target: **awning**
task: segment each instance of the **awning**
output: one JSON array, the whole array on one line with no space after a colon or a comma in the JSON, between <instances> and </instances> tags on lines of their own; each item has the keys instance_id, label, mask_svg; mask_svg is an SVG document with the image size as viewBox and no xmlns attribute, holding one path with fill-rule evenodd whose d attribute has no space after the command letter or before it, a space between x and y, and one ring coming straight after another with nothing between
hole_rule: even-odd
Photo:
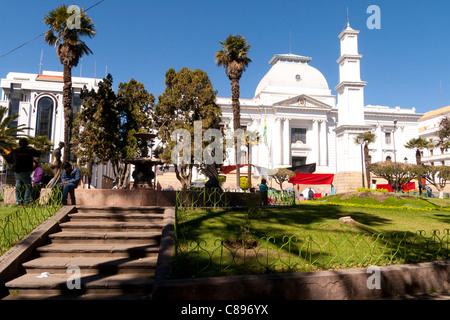
<instances>
[{"instance_id":1,"label":"awning","mask_svg":"<svg viewBox=\"0 0 450 320\"><path fill-rule=\"evenodd\" d=\"M230 165L228 166L222 166L221 171L222 173L227 174L236 169L236 165ZM247 164L244 164L239 166L242 168L243 166L247 166Z\"/></svg>"},{"instance_id":2,"label":"awning","mask_svg":"<svg viewBox=\"0 0 450 320\"><path fill-rule=\"evenodd\" d=\"M309 164L298 166L287 168L295 173L314 173L316 170L316 163L312 163L314 164Z\"/></svg>"},{"instance_id":3,"label":"awning","mask_svg":"<svg viewBox=\"0 0 450 320\"><path fill-rule=\"evenodd\" d=\"M333 182L334 178L334 174L320 174L300 173L296 173L296 175L290 179L289 180L288 182L294 184L315 185L331 185Z\"/></svg>"}]
</instances>

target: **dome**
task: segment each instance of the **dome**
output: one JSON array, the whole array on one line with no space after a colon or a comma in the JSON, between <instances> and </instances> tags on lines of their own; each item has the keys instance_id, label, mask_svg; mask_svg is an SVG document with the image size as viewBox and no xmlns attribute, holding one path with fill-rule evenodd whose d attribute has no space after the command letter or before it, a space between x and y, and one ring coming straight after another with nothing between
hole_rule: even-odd
<instances>
[{"instance_id":1,"label":"dome","mask_svg":"<svg viewBox=\"0 0 450 320\"><path fill-rule=\"evenodd\" d=\"M262 93L288 95L313 94L321 94L330 95L330 90L327 81L321 72L308 64L312 59L308 57L290 54L279 55L274 56L269 63L272 67L259 83L255 92L255 97L259 97Z\"/></svg>"}]
</instances>

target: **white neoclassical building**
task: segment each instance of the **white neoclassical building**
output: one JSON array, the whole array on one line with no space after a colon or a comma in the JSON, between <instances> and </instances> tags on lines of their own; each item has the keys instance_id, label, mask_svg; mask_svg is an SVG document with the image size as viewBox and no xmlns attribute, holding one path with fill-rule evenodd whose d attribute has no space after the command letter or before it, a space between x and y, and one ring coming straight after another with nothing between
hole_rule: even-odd
<instances>
[{"instance_id":1,"label":"white neoclassical building","mask_svg":"<svg viewBox=\"0 0 450 320\"><path fill-rule=\"evenodd\" d=\"M64 141L64 123L63 100L63 76L62 72L43 71L42 74L21 73L13 72L8 73L6 78L1 79L0 86L2 93L0 104L9 108L9 114L18 114L17 125L23 125L29 128L26 133L31 136L46 136L57 146L60 141ZM72 77L73 96L73 113L76 114L81 108L82 102L80 96L81 90L85 85L89 91L92 89L97 90L100 79L77 77Z\"/></svg>"},{"instance_id":2,"label":"white neoclassical building","mask_svg":"<svg viewBox=\"0 0 450 320\"><path fill-rule=\"evenodd\" d=\"M43 71L42 74L10 72L5 77L1 79L0 86L2 91L0 105L9 108L9 114L18 114L19 116L13 125L23 125L28 128L26 133L30 136L47 136L52 142L54 146L58 146L59 142L64 141L64 122L63 99L63 72ZM80 96L81 90L85 85L89 91L92 89L97 90L100 79L73 76L72 81L73 113L75 114L81 109L82 103ZM104 177L109 175L108 170L108 166L97 166L94 168L93 185L101 187L102 183ZM0 161L4 161L1 157Z\"/></svg>"},{"instance_id":3,"label":"white neoclassical building","mask_svg":"<svg viewBox=\"0 0 450 320\"><path fill-rule=\"evenodd\" d=\"M442 119L450 117L450 106L446 106L438 109L429 111L430 112L425 113L421 119L419 119L419 136L435 144L439 141L438 134L440 127L440 123ZM450 165L450 151L437 147L430 149L425 149L421 150L422 156L422 162L438 166L443 165Z\"/></svg>"},{"instance_id":4,"label":"white neoclassical building","mask_svg":"<svg viewBox=\"0 0 450 320\"><path fill-rule=\"evenodd\" d=\"M404 144L412 138L418 138L418 121L423 115L416 113L414 108L408 109L369 105L364 105L364 89L367 83L361 79L360 66L362 56L358 51L358 32L349 26L339 34L341 51L337 63L339 67L339 82L335 85L336 95L332 91L327 80L322 73L311 65L312 58L293 54L277 54L269 62L271 68L258 84L253 99L241 99L241 126L249 130L258 132L262 136L266 126L267 141L253 148L252 161L258 174L258 167L271 169L309 164L316 164L316 173L333 173L337 193L351 190L361 186L362 159L361 146L355 143L355 137L364 132L370 131L376 134L377 138L375 143L369 145L372 162L385 161L387 157L397 161L415 163L415 150L405 149ZM217 102L221 106L223 115L223 124L232 128L232 106L230 98L218 98ZM234 153L230 150L227 164L235 164ZM247 163L245 158L240 163Z\"/></svg>"}]
</instances>

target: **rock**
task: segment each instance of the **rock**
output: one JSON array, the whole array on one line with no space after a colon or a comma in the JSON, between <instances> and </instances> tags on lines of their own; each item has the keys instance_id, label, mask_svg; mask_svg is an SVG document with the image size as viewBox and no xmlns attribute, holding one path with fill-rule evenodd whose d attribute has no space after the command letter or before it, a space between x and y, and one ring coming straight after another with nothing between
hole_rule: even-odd
<instances>
[{"instance_id":1,"label":"rock","mask_svg":"<svg viewBox=\"0 0 450 320\"><path fill-rule=\"evenodd\" d=\"M339 218L339 222L342 223L348 224L351 225L358 225L356 224L358 223L349 216L345 216L347 217L343 217Z\"/></svg>"}]
</instances>

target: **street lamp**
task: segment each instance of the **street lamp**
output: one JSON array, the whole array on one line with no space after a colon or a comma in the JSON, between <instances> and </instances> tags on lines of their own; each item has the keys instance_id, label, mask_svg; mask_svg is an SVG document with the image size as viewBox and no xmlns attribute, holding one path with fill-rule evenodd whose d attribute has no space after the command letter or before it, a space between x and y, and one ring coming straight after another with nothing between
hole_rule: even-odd
<instances>
[{"instance_id":1,"label":"street lamp","mask_svg":"<svg viewBox=\"0 0 450 320\"><path fill-rule=\"evenodd\" d=\"M395 191L397 194L398 190L398 180L397 169L396 156L395 139L395 134L397 122L397 119L395 119L394 122L393 138L394 156L394 161L395 179Z\"/></svg>"},{"instance_id":2,"label":"street lamp","mask_svg":"<svg viewBox=\"0 0 450 320\"><path fill-rule=\"evenodd\" d=\"M364 138L363 134L360 134L358 137L358 142L361 146L361 155L362 173L362 185L364 189L365 187L364 170L364 159L363 150Z\"/></svg>"}]
</instances>

